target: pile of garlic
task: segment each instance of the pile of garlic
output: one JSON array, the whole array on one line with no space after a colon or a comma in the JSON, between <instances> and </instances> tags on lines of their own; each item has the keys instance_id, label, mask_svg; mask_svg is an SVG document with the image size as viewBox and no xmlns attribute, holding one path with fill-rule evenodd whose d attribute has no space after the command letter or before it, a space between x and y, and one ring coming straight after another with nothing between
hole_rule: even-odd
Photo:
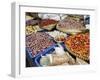
<instances>
[{"instance_id":1,"label":"pile of garlic","mask_svg":"<svg viewBox=\"0 0 100 80\"><path fill-rule=\"evenodd\" d=\"M46 32L55 39L58 38L62 37L60 36L67 37L67 34L56 30L52 32Z\"/></svg>"}]
</instances>

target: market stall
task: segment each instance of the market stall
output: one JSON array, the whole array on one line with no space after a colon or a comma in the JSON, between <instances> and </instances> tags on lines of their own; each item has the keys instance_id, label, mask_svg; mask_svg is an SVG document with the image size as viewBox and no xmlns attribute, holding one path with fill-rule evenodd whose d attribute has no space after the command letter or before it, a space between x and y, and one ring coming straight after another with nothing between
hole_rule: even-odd
<instances>
[{"instance_id":1,"label":"market stall","mask_svg":"<svg viewBox=\"0 0 100 80\"><path fill-rule=\"evenodd\" d=\"M89 15L84 15L66 14L54 14L38 13L26 12L25 16L26 18L25 22L26 24L25 29L27 30L25 31L26 37L26 67L30 67L51 66L68 65L80 65L89 64L90 62L90 50L90 36L89 38L90 30L90 25L89 27L90 21L89 23L90 18Z\"/></svg>"}]
</instances>

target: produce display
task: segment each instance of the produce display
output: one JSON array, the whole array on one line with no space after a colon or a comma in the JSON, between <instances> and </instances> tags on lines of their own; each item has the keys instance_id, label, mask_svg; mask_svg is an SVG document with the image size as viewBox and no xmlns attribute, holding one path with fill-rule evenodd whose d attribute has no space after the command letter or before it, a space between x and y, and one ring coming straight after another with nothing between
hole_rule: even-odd
<instances>
[{"instance_id":1,"label":"produce display","mask_svg":"<svg viewBox=\"0 0 100 80\"><path fill-rule=\"evenodd\" d=\"M56 30L52 31L54 32L47 32L48 34L52 36L55 40L55 41L60 42L64 42L64 41L67 36L67 34Z\"/></svg>"},{"instance_id":2,"label":"produce display","mask_svg":"<svg viewBox=\"0 0 100 80\"><path fill-rule=\"evenodd\" d=\"M33 27L31 26L26 26L26 33L25 31L26 35L27 35L31 34L37 30Z\"/></svg>"},{"instance_id":3,"label":"produce display","mask_svg":"<svg viewBox=\"0 0 100 80\"><path fill-rule=\"evenodd\" d=\"M67 37L66 41L65 42L66 47L70 50L72 54L86 60L90 59L89 58L89 49L90 51L89 47L90 43L89 42L89 33L84 33L86 34L79 34Z\"/></svg>"},{"instance_id":4,"label":"produce display","mask_svg":"<svg viewBox=\"0 0 100 80\"><path fill-rule=\"evenodd\" d=\"M40 27L47 30L51 30L56 26L57 22L56 20L50 19L44 19L40 21Z\"/></svg>"},{"instance_id":5,"label":"produce display","mask_svg":"<svg viewBox=\"0 0 100 80\"><path fill-rule=\"evenodd\" d=\"M31 26L26 26L26 32L25 30L26 35L29 35L35 32L43 30L37 25L33 25L35 26L29 25Z\"/></svg>"},{"instance_id":6,"label":"produce display","mask_svg":"<svg viewBox=\"0 0 100 80\"><path fill-rule=\"evenodd\" d=\"M30 20L26 21L26 26L31 26L29 25L33 26L39 24L39 20L40 22L39 18L38 20Z\"/></svg>"},{"instance_id":7,"label":"produce display","mask_svg":"<svg viewBox=\"0 0 100 80\"><path fill-rule=\"evenodd\" d=\"M90 60L90 31L89 27L90 27L89 23L91 23L86 19L90 19L89 17L91 16L87 15L83 15L65 14L56 14L42 13L26 12L25 17L25 36L26 54L26 58L27 62L26 63L26 67L29 67L29 64L27 63L31 63L30 67L36 67L43 66L41 67L48 66L58 66L63 65L61 66L70 65L82 65L89 64Z\"/></svg>"},{"instance_id":8,"label":"produce display","mask_svg":"<svg viewBox=\"0 0 100 80\"><path fill-rule=\"evenodd\" d=\"M41 51L45 50L44 49L49 47L54 44L53 39L52 41L52 37L47 34L43 32L36 32L38 33L34 33L30 35L26 36L26 48L31 51L33 56L40 52Z\"/></svg>"},{"instance_id":9,"label":"produce display","mask_svg":"<svg viewBox=\"0 0 100 80\"><path fill-rule=\"evenodd\" d=\"M84 16L82 15L68 15L67 18L71 18L77 21L78 22L83 23L84 26Z\"/></svg>"},{"instance_id":10,"label":"produce display","mask_svg":"<svg viewBox=\"0 0 100 80\"><path fill-rule=\"evenodd\" d=\"M81 23L72 18L67 18L65 19L60 21L57 26L57 29L64 32L81 32L81 30L85 29L85 26Z\"/></svg>"}]
</instances>

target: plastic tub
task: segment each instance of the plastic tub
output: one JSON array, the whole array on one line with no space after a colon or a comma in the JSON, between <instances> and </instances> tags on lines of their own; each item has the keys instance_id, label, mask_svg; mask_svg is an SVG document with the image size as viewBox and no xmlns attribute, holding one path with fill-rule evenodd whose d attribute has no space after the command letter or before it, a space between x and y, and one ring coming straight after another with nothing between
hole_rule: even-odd
<instances>
[{"instance_id":1,"label":"plastic tub","mask_svg":"<svg viewBox=\"0 0 100 80\"><path fill-rule=\"evenodd\" d=\"M56 50L53 48L59 46L57 44L54 46L49 47L46 51L45 49L45 52L41 55L37 55L39 56L35 57L35 60L34 58L36 66L41 67L39 66L43 66L40 64L40 61L41 57L46 55L49 54L50 54ZM65 51L66 49L66 48L64 44L65 43L60 43L60 44L64 49Z\"/></svg>"},{"instance_id":2,"label":"plastic tub","mask_svg":"<svg viewBox=\"0 0 100 80\"><path fill-rule=\"evenodd\" d=\"M26 47L26 57L30 62L31 60L31 63L35 66L41 66L39 65L38 65L39 57L40 59L42 54L43 55L49 54L50 51L54 50L54 47L58 45L56 44L53 45L43 50L43 52L39 52L37 55L33 56L32 55L31 51L30 53L29 51Z\"/></svg>"}]
</instances>

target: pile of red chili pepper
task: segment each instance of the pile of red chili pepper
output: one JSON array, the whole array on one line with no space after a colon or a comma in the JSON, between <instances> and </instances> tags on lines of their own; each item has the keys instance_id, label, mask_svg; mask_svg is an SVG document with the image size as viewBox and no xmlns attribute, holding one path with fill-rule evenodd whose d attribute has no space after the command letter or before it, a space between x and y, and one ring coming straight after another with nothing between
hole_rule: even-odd
<instances>
[{"instance_id":1,"label":"pile of red chili pepper","mask_svg":"<svg viewBox=\"0 0 100 80\"><path fill-rule=\"evenodd\" d=\"M90 44L89 33L84 33L86 34L79 34L71 36L70 36L66 39L65 43L72 52L82 57L86 56L87 58L89 55L89 49L90 45L89 47Z\"/></svg>"}]
</instances>

